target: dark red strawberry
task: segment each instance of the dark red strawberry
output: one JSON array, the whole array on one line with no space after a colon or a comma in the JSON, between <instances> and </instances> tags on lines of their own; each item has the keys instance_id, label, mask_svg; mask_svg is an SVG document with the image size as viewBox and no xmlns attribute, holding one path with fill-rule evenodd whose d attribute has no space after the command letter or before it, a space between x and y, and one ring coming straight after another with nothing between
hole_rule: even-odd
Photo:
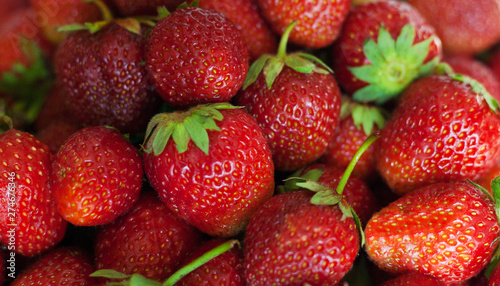
<instances>
[{"instance_id":1,"label":"dark red strawberry","mask_svg":"<svg viewBox=\"0 0 500 286\"><path fill-rule=\"evenodd\" d=\"M230 250L225 252L214 258L188 274L178 281L175 285L180 286L242 286L246 285L243 276L243 254L241 250L235 247ZM199 247L183 261L183 265L190 263L202 255L224 242L224 239L214 239L205 243Z\"/></svg>"},{"instance_id":2,"label":"dark red strawberry","mask_svg":"<svg viewBox=\"0 0 500 286\"><path fill-rule=\"evenodd\" d=\"M415 271L419 273L432 276L447 284L462 282L478 274L489 262L498 243L497 239L500 234L500 228L494 202L488 194L471 183L462 181L432 184L418 189L400 198L383 209L372 217L365 228L366 242L365 248L371 260L384 270L394 273L403 273L407 271Z\"/></svg>"},{"instance_id":3,"label":"dark red strawberry","mask_svg":"<svg viewBox=\"0 0 500 286\"><path fill-rule=\"evenodd\" d=\"M68 138L79 129L74 125L65 121L54 121L49 125L38 131L35 136L39 140L48 146L50 150L55 155L59 149L65 142Z\"/></svg>"},{"instance_id":4,"label":"dark red strawberry","mask_svg":"<svg viewBox=\"0 0 500 286\"><path fill-rule=\"evenodd\" d=\"M257 59L262 55L275 53L277 49L277 42L276 37L260 14L256 1L257 0L202 0L199 3L199 7L207 9L212 9L220 12L227 16L235 25L241 33L241 34L246 44L251 62Z\"/></svg>"},{"instance_id":5,"label":"dark red strawberry","mask_svg":"<svg viewBox=\"0 0 500 286\"><path fill-rule=\"evenodd\" d=\"M146 67L150 75L154 87L166 102L176 107L188 107L203 103L220 102L229 101L241 87L246 76L248 68L248 52L240 32L230 20L220 12L196 7L187 7L176 11L159 21L150 33L146 43L145 50Z\"/></svg>"},{"instance_id":6,"label":"dark red strawberry","mask_svg":"<svg viewBox=\"0 0 500 286\"><path fill-rule=\"evenodd\" d=\"M282 171L296 170L318 159L325 151L333 136L334 129L338 123L341 103L340 92L337 83L324 64L309 54L301 53L286 54L286 44L289 34L293 29L295 24L291 24L281 40L280 48L276 56L266 55L255 61L250 70L243 89L239 92L234 101L236 105L243 106L258 122L267 140L273 154L273 161L276 169Z\"/></svg>"},{"instance_id":7,"label":"dark red strawberry","mask_svg":"<svg viewBox=\"0 0 500 286\"><path fill-rule=\"evenodd\" d=\"M22 272L10 285L15 286L42 285L73 285L92 286L95 282L94 278L88 276L95 270L90 256L84 250L77 247L62 247L51 251L40 257L37 261Z\"/></svg>"},{"instance_id":8,"label":"dark red strawberry","mask_svg":"<svg viewBox=\"0 0 500 286\"><path fill-rule=\"evenodd\" d=\"M174 212L202 231L210 235L222 237L231 237L243 230L256 208L272 196L274 189L274 171L270 150L259 127L253 118L243 110L224 103L196 106L185 112L159 114L153 118L147 132L144 159L145 172L152 186L159 194L164 203Z\"/></svg>"},{"instance_id":9,"label":"dark red strawberry","mask_svg":"<svg viewBox=\"0 0 500 286\"><path fill-rule=\"evenodd\" d=\"M430 73L441 57L441 43L434 30L414 8L404 2L388 0L389 1L379 1L355 6L350 13L345 22L340 36L333 46L333 69L340 86L357 101L382 103L395 97L417 78Z\"/></svg>"},{"instance_id":10,"label":"dark red strawberry","mask_svg":"<svg viewBox=\"0 0 500 286\"><path fill-rule=\"evenodd\" d=\"M304 47L317 49L329 46L337 38L339 34L345 19L350 9L351 0L319 1L309 0L291 1L257 0L261 12L264 17L270 24L272 29L277 33L283 35L286 29L294 20L298 22L297 29L293 31L290 36L290 42Z\"/></svg>"},{"instance_id":11,"label":"dark red strawberry","mask_svg":"<svg viewBox=\"0 0 500 286\"><path fill-rule=\"evenodd\" d=\"M137 199L142 186L143 172L142 163L138 150L115 129L101 126L83 128L72 134L58 151L53 162L51 172L51 184L53 191L53 197L59 213L68 221L75 225L86 226L91 226L109 223L130 209Z\"/></svg>"},{"instance_id":12,"label":"dark red strawberry","mask_svg":"<svg viewBox=\"0 0 500 286\"><path fill-rule=\"evenodd\" d=\"M500 134L500 119L496 112L498 105L483 89L476 85L480 84L464 76L433 75L421 79L411 84L401 97L398 106L382 130L380 139L376 144L377 149L375 153L378 170L391 189L398 194L403 194L424 185L436 182L463 179L478 179L492 168L498 155Z\"/></svg>"},{"instance_id":13,"label":"dark red strawberry","mask_svg":"<svg viewBox=\"0 0 500 286\"><path fill-rule=\"evenodd\" d=\"M137 272L150 279L161 281L176 271L187 254L200 244L202 237L200 232L178 217L164 205L155 193L147 191L143 193L133 208L128 213L107 225L101 227L97 236L95 248L96 265L97 269L113 269L129 275Z\"/></svg>"},{"instance_id":14,"label":"dark red strawberry","mask_svg":"<svg viewBox=\"0 0 500 286\"><path fill-rule=\"evenodd\" d=\"M178 6L187 1L183 0L109 0L122 16L141 16L148 15L152 16L157 15L157 8L162 6L166 7L170 11L174 11Z\"/></svg>"},{"instance_id":15,"label":"dark red strawberry","mask_svg":"<svg viewBox=\"0 0 500 286\"><path fill-rule=\"evenodd\" d=\"M150 118L157 108L157 98L149 85L143 57L144 40L142 36L128 30L113 22L106 25L100 30L92 34L88 31L77 31L68 35L58 48L55 58L55 71L59 82L73 115L84 125L107 125L112 126L127 134L142 131Z\"/></svg>"},{"instance_id":16,"label":"dark red strawberry","mask_svg":"<svg viewBox=\"0 0 500 286\"><path fill-rule=\"evenodd\" d=\"M65 100L65 95L61 88L57 85L52 86L50 91L46 95L42 105L34 123L34 128L37 132L50 125L54 122L63 121L74 126L79 127L79 121L73 117L73 114Z\"/></svg>"},{"instance_id":17,"label":"dark red strawberry","mask_svg":"<svg viewBox=\"0 0 500 286\"><path fill-rule=\"evenodd\" d=\"M0 240L3 244L8 246L9 251L28 256L35 256L58 244L64 236L67 224L58 213L52 198L52 191L49 185L49 176L51 160L51 154L48 146L42 143L29 133L12 129L0 135L0 200Z\"/></svg>"},{"instance_id":18,"label":"dark red strawberry","mask_svg":"<svg viewBox=\"0 0 500 286\"><path fill-rule=\"evenodd\" d=\"M454 0L410 0L407 2L417 9L436 30L443 43L443 48L446 53L451 54L458 54L473 55L486 50L497 42L500 38L500 8L497 0L482 0L481 2L462 0L458 1Z\"/></svg>"},{"instance_id":19,"label":"dark red strawberry","mask_svg":"<svg viewBox=\"0 0 500 286\"><path fill-rule=\"evenodd\" d=\"M404 274L383 283L379 286L445 286L446 284L431 276L421 274L412 272Z\"/></svg>"}]
</instances>

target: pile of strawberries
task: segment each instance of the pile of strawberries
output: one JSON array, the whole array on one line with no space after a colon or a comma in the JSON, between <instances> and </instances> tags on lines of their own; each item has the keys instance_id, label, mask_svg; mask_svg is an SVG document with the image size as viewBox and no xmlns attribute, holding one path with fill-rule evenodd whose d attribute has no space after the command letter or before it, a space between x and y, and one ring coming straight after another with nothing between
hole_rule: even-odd
<instances>
[{"instance_id":1,"label":"pile of strawberries","mask_svg":"<svg viewBox=\"0 0 500 286\"><path fill-rule=\"evenodd\" d=\"M0 21L0 285L393 285L500 285L500 100L500 3L496 0L322 0L192 0L1 0Z\"/></svg>"}]
</instances>

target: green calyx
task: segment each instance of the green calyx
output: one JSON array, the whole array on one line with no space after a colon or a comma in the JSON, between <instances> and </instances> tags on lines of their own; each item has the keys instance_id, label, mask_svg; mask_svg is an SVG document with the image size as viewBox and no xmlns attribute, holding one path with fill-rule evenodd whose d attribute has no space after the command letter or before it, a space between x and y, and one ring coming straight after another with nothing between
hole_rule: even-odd
<instances>
[{"instance_id":1,"label":"green calyx","mask_svg":"<svg viewBox=\"0 0 500 286\"><path fill-rule=\"evenodd\" d=\"M289 67L298 72L303 73L310 73L315 72L325 74L334 72L324 63L318 58L309 54L301 52L290 54L286 54L286 49L289 37L291 32L298 22L294 21L288 26L283 35L279 44L277 55L271 55L267 54L262 56L253 63L249 69L247 77L243 84L243 89L245 89L250 85L256 81L260 73L263 72L268 89L271 89L273 83L285 66Z\"/></svg>"},{"instance_id":2,"label":"green calyx","mask_svg":"<svg viewBox=\"0 0 500 286\"><path fill-rule=\"evenodd\" d=\"M209 139L207 130L213 130L220 131L215 121L221 121L224 117L219 110L239 108L227 103L216 103L196 106L184 112L161 113L154 116L149 123L146 131L146 135L144 145L144 151L148 153L153 152L155 156L161 154L165 148L169 140L173 139L180 154L187 151L189 142L191 141L206 154L208 154L209 144Z\"/></svg>"},{"instance_id":3,"label":"green calyx","mask_svg":"<svg viewBox=\"0 0 500 286\"><path fill-rule=\"evenodd\" d=\"M364 102L374 102L378 104L384 103L397 96L412 82L417 78L428 75L433 71L434 67L438 64L440 59L436 56L435 58L424 64L424 61L428 54L429 47L433 40L432 37L413 45L415 37L415 30L409 23L402 28L400 35L395 41L388 31L382 26L379 31L377 42L370 39L366 41L363 47L364 54L371 64L358 67L350 67L348 68L355 77L369 84L367 86L358 90L353 94L353 98L357 101Z\"/></svg>"},{"instance_id":4,"label":"green calyx","mask_svg":"<svg viewBox=\"0 0 500 286\"><path fill-rule=\"evenodd\" d=\"M240 246L239 241L234 239L225 242L212 249L185 266L178 270L162 283L148 279L141 275L136 273L137 274L127 275L111 269L104 269L98 270L89 275L92 277L99 277L118 280L123 280L119 282L111 282L106 285L136 286L172 286L185 276L209 261L214 258L232 249L235 245Z\"/></svg>"},{"instance_id":5,"label":"green calyx","mask_svg":"<svg viewBox=\"0 0 500 286\"><path fill-rule=\"evenodd\" d=\"M377 106L371 106L363 104L356 102L344 97L342 99L342 103L340 117L342 120L350 116L353 118L354 124L358 130L362 129L367 136L371 135L375 126L377 126L381 130L385 124L386 118L390 115L385 110Z\"/></svg>"}]
</instances>

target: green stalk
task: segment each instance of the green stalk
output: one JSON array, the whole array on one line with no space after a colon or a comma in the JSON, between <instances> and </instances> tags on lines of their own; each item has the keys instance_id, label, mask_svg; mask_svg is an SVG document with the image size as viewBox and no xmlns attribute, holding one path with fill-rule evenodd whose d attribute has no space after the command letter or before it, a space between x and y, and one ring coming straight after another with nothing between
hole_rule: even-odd
<instances>
[{"instance_id":1,"label":"green stalk","mask_svg":"<svg viewBox=\"0 0 500 286\"><path fill-rule=\"evenodd\" d=\"M113 19L113 16L111 11L107 6L102 0L81 0L86 3L90 3L95 5L98 7L102 14L104 22L105 21L109 21Z\"/></svg>"},{"instance_id":2,"label":"green stalk","mask_svg":"<svg viewBox=\"0 0 500 286\"><path fill-rule=\"evenodd\" d=\"M286 55L286 50L289 37L293 29L297 24L298 23L297 21L293 21L286 29L283 34L280 41L276 57L280 59L284 59Z\"/></svg>"}]
</instances>

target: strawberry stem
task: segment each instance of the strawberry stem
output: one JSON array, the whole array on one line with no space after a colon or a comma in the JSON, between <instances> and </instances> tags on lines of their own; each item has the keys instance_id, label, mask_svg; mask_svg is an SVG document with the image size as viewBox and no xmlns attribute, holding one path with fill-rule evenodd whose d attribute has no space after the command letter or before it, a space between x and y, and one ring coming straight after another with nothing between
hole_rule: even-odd
<instances>
[{"instance_id":1,"label":"strawberry stem","mask_svg":"<svg viewBox=\"0 0 500 286\"><path fill-rule=\"evenodd\" d=\"M105 21L111 21L113 18L112 12L102 0L81 0L86 3L90 3L95 5L98 7L102 14L104 22Z\"/></svg>"},{"instance_id":2,"label":"strawberry stem","mask_svg":"<svg viewBox=\"0 0 500 286\"><path fill-rule=\"evenodd\" d=\"M297 21L295 20L286 28L281 38L278 49L277 54L277 58L282 59L284 59L286 55L286 50L289 37L293 29L297 24Z\"/></svg>"},{"instance_id":3,"label":"strawberry stem","mask_svg":"<svg viewBox=\"0 0 500 286\"><path fill-rule=\"evenodd\" d=\"M185 276L196 269L212 259L231 249L236 245L240 245L239 244L238 240L234 239L225 242L214 248L180 269L170 276L163 284L163 286L172 286Z\"/></svg>"},{"instance_id":4,"label":"strawberry stem","mask_svg":"<svg viewBox=\"0 0 500 286\"><path fill-rule=\"evenodd\" d=\"M363 154L371 145L374 141L380 137L380 132L376 132L372 134L367 138L356 152L353 157L343 174L336 189L336 192L340 195L341 195L347 183L349 178L355 167L357 163Z\"/></svg>"}]
</instances>

